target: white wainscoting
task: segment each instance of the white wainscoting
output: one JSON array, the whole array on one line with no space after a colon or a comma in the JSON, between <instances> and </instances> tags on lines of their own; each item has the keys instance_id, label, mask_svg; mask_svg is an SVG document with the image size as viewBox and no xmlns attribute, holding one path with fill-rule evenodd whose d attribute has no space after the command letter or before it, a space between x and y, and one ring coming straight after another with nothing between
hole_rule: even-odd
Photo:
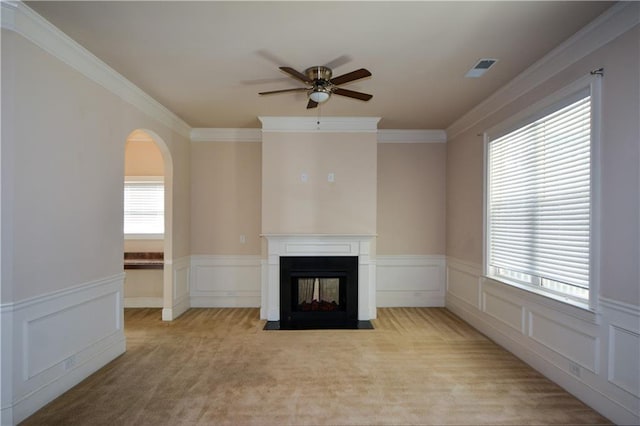
<instances>
[{"instance_id":1,"label":"white wainscoting","mask_svg":"<svg viewBox=\"0 0 640 426\"><path fill-rule=\"evenodd\" d=\"M191 275L190 255L174 260L172 266L172 275L173 291L172 296L173 314L172 319L174 319L181 315L191 307L190 302L190 273Z\"/></svg>"},{"instance_id":2,"label":"white wainscoting","mask_svg":"<svg viewBox=\"0 0 640 426\"><path fill-rule=\"evenodd\" d=\"M213 255L195 255L191 257L190 292L190 302L192 307L260 307L261 301L261 257L253 255L237 256Z\"/></svg>"},{"instance_id":3,"label":"white wainscoting","mask_svg":"<svg viewBox=\"0 0 640 426\"><path fill-rule=\"evenodd\" d=\"M482 266L449 257L447 261L446 307L479 330L617 424L640 424L640 307L600 298L598 313L587 311L511 286L482 277Z\"/></svg>"},{"instance_id":4,"label":"white wainscoting","mask_svg":"<svg viewBox=\"0 0 640 426\"><path fill-rule=\"evenodd\" d=\"M261 307L261 276L263 259L259 256L193 255L191 259L190 288L191 307ZM427 256L413 255L403 255L401 256L378 256L375 261L376 267L376 298L378 307L395 307L444 306L445 298L445 257L438 255Z\"/></svg>"},{"instance_id":5,"label":"white wainscoting","mask_svg":"<svg viewBox=\"0 0 640 426\"><path fill-rule=\"evenodd\" d=\"M10 402L3 397L2 424L14 424L20 422L43 406L69 389L125 351L125 339L123 329L123 293L124 273L52 293L0 306L3 323L3 346L8 343L11 348L12 368L4 371L12 371L12 377L3 377L3 390L10 386L12 393ZM8 318L11 329L7 329L4 323Z\"/></svg>"},{"instance_id":6,"label":"white wainscoting","mask_svg":"<svg viewBox=\"0 0 640 426\"><path fill-rule=\"evenodd\" d=\"M445 305L445 257L440 255L381 255L376 257L376 298L378 307L441 307Z\"/></svg>"},{"instance_id":7,"label":"white wainscoting","mask_svg":"<svg viewBox=\"0 0 640 426\"><path fill-rule=\"evenodd\" d=\"M190 255L170 261L165 260L164 269L164 286L163 296L164 300L162 314L163 321L172 321L187 311L190 307Z\"/></svg>"}]
</instances>

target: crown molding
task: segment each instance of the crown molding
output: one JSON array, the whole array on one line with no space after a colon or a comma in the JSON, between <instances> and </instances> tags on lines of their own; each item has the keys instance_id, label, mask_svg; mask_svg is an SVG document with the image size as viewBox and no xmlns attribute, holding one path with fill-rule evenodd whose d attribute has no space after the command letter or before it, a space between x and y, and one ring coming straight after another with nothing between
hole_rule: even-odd
<instances>
[{"instance_id":1,"label":"crown molding","mask_svg":"<svg viewBox=\"0 0 640 426\"><path fill-rule=\"evenodd\" d=\"M414 130L394 129L385 129L381 130L378 130L378 143L446 143L447 137L445 130L438 130L418 129Z\"/></svg>"},{"instance_id":2,"label":"crown molding","mask_svg":"<svg viewBox=\"0 0 640 426\"><path fill-rule=\"evenodd\" d=\"M623 34L640 23L640 2L627 1L615 4L601 15L551 51L489 97L453 123L446 130L449 139L453 138L477 124L521 95L533 89L566 68Z\"/></svg>"},{"instance_id":3,"label":"crown molding","mask_svg":"<svg viewBox=\"0 0 640 426\"><path fill-rule=\"evenodd\" d=\"M193 128L191 131L191 142L261 142L263 129L249 128ZM377 130L377 139L378 143L446 143L447 137L445 130L412 129L410 130L400 129L385 129L381 130ZM343 128L329 130L334 132L347 131L361 131L357 127L353 127L346 130ZM299 130L286 129L288 130L271 130L274 131L301 131ZM371 130L363 130L368 133Z\"/></svg>"},{"instance_id":4,"label":"crown molding","mask_svg":"<svg viewBox=\"0 0 640 426\"><path fill-rule=\"evenodd\" d=\"M251 128L193 128L191 131L191 142L262 142L262 133L261 129Z\"/></svg>"},{"instance_id":5,"label":"crown molding","mask_svg":"<svg viewBox=\"0 0 640 426\"><path fill-rule=\"evenodd\" d=\"M189 138L191 127L176 115L109 66L30 8L20 1L1 2L2 28L12 31L22 36L58 59L81 73L85 76L137 108L149 116L185 137Z\"/></svg>"},{"instance_id":6,"label":"crown molding","mask_svg":"<svg viewBox=\"0 0 640 426\"><path fill-rule=\"evenodd\" d=\"M9 30L15 31L15 10L18 6L16 1L9 1L1 0L0 5L1 28Z\"/></svg>"},{"instance_id":7,"label":"crown molding","mask_svg":"<svg viewBox=\"0 0 640 426\"><path fill-rule=\"evenodd\" d=\"M377 124L381 117L323 117L319 118L310 116L306 117L268 117L262 116L258 117L262 124L262 131L265 132L377 132Z\"/></svg>"}]
</instances>

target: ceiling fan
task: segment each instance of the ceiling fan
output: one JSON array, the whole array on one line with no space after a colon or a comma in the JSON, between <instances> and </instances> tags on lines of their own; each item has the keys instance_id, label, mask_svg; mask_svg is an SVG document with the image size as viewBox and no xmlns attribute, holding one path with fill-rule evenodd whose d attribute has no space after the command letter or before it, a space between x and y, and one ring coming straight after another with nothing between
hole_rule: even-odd
<instances>
[{"instance_id":1,"label":"ceiling fan","mask_svg":"<svg viewBox=\"0 0 640 426\"><path fill-rule=\"evenodd\" d=\"M332 78L332 70L325 66L315 66L306 69L303 74L294 69L289 67L278 67L290 76L308 85L309 87L278 90L258 93L264 95L289 92L306 91L309 99L306 109L315 108L320 104L327 101L332 94L353 98L365 101L370 100L373 96L365 93L344 89L338 86L363 78L371 76L370 72L363 68Z\"/></svg>"}]
</instances>

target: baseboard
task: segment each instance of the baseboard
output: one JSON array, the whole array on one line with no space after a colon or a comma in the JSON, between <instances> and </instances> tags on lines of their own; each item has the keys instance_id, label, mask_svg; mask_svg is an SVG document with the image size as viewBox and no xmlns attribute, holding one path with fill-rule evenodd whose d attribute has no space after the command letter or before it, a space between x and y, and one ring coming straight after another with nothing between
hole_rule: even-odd
<instances>
[{"instance_id":1,"label":"baseboard","mask_svg":"<svg viewBox=\"0 0 640 426\"><path fill-rule=\"evenodd\" d=\"M480 265L475 265L449 258L447 264L447 286L446 307L500 345L514 354L581 400L617 424L640 424L638 381L640 377L640 367L637 362L640 352L639 316L637 307L605 302L599 315L585 311L579 312L572 306L544 300L523 290L495 283L482 277Z\"/></svg>"},{"instance_id":2,"label":"baseboard","mask_svg":"<svg viewBox=\"0 0 640 426\"><path fill-rule=\"evenodd\" d=\"M45 385L14 404L13 409L13 420L18 423L24 420L44 406L81 382L89 376L116 358L123 354L126 350L126 345L125 338L123 337L104 350L77 367L69 371L69 373Z\"/></svg>"},{"instance_id":3,"label":"baseboard","mask_svg":"<svg viewBox=\"0 0 640 426\"><path fill-rule=\"evenodd\" d=\"M376 307L441 307L445 305L445 269L446 261L444 256L440 255L381 255L376 257Z\"/></svg>"},{"instance_id":4,"label":"baseboard","mask_svg":"<svg viewBox=\"0 0 640 426\"><path fill-rule=\"evenodd\" d=\"M124 308L163 308L163 297L125 297L124 300Z\"/></svg>"},{"instance_id":5,"label":"baseboard","mask_svg":"<svg viewBox=\"0 0 640 426\"><path fill-rule=\"evenodd\" d=\"M163 308L162 313L162 321L173 321L188 310L191 306L189 302L189 297L183 297L182 299L175 301L172 307L168 308Z\"/></svg>"},{"instance_id":6,"label":"baseboard","mask_svg":"<svg viewBox=\"0 0 640 426\"><path fill-rule=\"evenodd\" d=\"M122 300L124 273L60 291L2 306L3 314L11 314L13 341L11 352L12 363L10 371L3 370L3 377L7 373L13 382L11 391L12 401L2 407L2 424L17 424L51 401L124 352L126 348L123 326ZM3 380L3 387L10 385Z\"/></svg>"},{"instance_id":7,"label":"baseboard","mask_svg":"<svg viewBox=\"0 0 640 426\"><path fill-rule=\"evenodd\" d=\"M191 298L191 307L196 308L228 308L237 307L258 308L260 307L261 299L260 294L255 292L249 292L245 293L241 292L232 292L231 296L223 292L206 296L196 296Z\"/></svg>"},{"instance_id":8,"label":"baseboard","mask_svg":"<svg viewBox=\"0 0 640 426\"><path fill-rule=\"evenodd\" d=\"M261 307L261 257L253 255L240 256L211 255L205 256L191 256L190 291L190 306L195 307Z\"/></svg>"}]
</instances>

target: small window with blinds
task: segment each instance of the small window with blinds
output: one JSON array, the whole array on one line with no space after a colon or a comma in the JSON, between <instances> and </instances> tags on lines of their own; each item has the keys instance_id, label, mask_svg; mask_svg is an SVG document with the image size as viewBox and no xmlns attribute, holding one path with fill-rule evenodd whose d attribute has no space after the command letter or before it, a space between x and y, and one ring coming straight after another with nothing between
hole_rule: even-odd
<instances>
[{"instance_id":1,"label":"small window with blinds","mask_svg":"<svg viewBox=\"0 0 640 426\"><path fill-rule=\"evenodd\" d=\"M489 138L487 148L487 275L507 282L535 288L546 295L589 303L591 245L592 197L592 99L590 90L585 89L565 98L526 120L513 130L494 139Z\"/></svg>"},{"instance_id":2,"label":"small window with blinds","mask_svg":"<svg viewBox=\"0 0 640 426\"><path fill-rule=\"evenodd\" d=\"M124 192L124 232L126 236L130 237L134 236L144 238L152 238L164 235L164 185L163 178L147 177L129 177L125 179Z\"/></svg>"}]
</instances>

